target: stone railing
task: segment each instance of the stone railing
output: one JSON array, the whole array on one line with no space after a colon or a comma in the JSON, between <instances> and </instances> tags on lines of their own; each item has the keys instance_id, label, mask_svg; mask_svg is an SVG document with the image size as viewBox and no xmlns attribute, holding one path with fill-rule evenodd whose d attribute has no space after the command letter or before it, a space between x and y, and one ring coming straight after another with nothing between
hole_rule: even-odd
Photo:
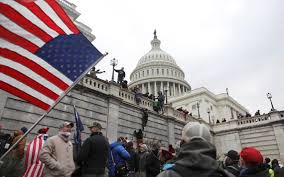
<instances>
[{"instance_id":1,"label":"stone railing","mask_svg":"<svg viewBox=\"0 0 284 177\"><path fill-rule=\"evenodd\" d=\"M260 126L274 122L280 121L284 121L284 111L276 111L266 114L252 117L237 119L235 119L227 122L215 124L212 127L213 131L216 132L225 131L229 130L247 128L253 126Z\"/></svg>"},{"instance_id":2,"label":"stone railing","mask_svg":"<svg viewBox=\"0 0 284 177\"><path fill-rule=\"evenodd\" d=\"M266 115L261 115L257 116L244 118L238 119L238 125L242 125L249 124L259 123L264 121L268 121L271 120L270 114L264 114Z\"/></svg>"},{"instance_id":3,"label":"stone railing","mask_svg":"<svg viewBox=\"0 0 284 177\"><path fill-rule=\"evenodd\" d=\"M84 86L93 90L95 90L99 92L101 92L105 94L108 94L109 92L109 84L108 82L97 79L94 79L90 77L84 77L81 83Z\"/></svg>"},{"instance_id":4,"label":"stone railing","mask_svg":"<svg viewBox=\"0 0 284 177\"><path fill-rule=\"evenodd\" d=\"M138 105L137 104L135 100L135 96L134 93L128 90L124 89L120 89L119 92L119 97L123 99L123 100L132 104ZM139 105L140 106L143 108L145 108L149 110L152 110L153 112L153 100L151 100L142 96L141 99L141 101Z\"/></svg>"},{"instance_id":5,"label":"stone railing","mask_svg":"<svg viewBox=\"0 0 284 177\"><path fill-rule=\"evenodd\" d=\"M145 97L141 96L141 103L138 105L137 104L135 100L135 96L134 93L127 89L125 89L121 88L118 84L102 80L98 78L93 78L88 75L87 76L83 78L80 84L85 87L99 92L107 95L111 95L121 99L125 102L134 105L140 106L139 107L148 109L149 111L153 111L154 113L153 106L154 101ZM164 113L163 115L175 118L176 119L183 122L194 122L199 121L199 122L207 124L206 122L201 119L200 119L187 115L185 117L184 113L174 109L174 108L169 105L165 105L164 109Z\"/></svg>"}]
</instances>

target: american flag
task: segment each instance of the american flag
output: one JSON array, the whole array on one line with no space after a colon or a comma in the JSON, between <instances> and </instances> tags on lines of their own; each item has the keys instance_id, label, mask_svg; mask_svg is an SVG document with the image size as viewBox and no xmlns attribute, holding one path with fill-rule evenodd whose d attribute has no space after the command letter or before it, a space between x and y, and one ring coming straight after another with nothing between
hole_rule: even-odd
<instances>
[{"instance_id":1,"label":"american flag","mask_svg":"<svg viewBox=\"0 0 284 177\"><path fill-rule=\"evenodd\" d=\"M0 89L4 90L25 100L45 110L50 109L62 95L64 95L74 82L103 56L83 35L73 23L65 12L55 0L0 0Z\"/></svg>"},{"instance_id":2,"label":"american flag","mask_svg":"<svg viewBox=\"0 0 284 177\"><path fill-rule=\"evenodd\" d=\"M40 151L44 144L44 136L45 135L41 134L36 136L35 137L32 142L28 145L25 155L25 168L26 170L23 176L21 177L42 177L43 173L44 165L39 159L39 157Z\"/></svg>"}]
</instances>

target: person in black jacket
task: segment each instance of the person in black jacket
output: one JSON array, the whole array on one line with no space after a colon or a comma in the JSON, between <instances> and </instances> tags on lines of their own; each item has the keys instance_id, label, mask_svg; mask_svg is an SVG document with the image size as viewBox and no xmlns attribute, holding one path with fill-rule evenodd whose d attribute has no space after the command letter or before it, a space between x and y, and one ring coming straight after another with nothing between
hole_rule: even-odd
<instances>
[{"instance_id":1,"label":"person in black jacket","mask_svg":"<svg viewBox=\"0 0 284 177\"><path fill-rule=\"evenodd\" d=\"M152 151L147 155L146 160L145 167L146 173L146 177L155 177L160 173L161 165L161 161L159 159L159 152L160 146L158 144L154 144L152 148Z\"/></svg>"},{"instance_id":2,"label":"person in black jacket","mask_svg":"<svg viewBox=\"0 0 284 177\"><path fill-rule=\"evenodd\" d=\"M240 153L241 161L241 165L243 168L243 170L241 170L240 175L239 177L270 177L269 173L269 169L263 164L263 157L260 152L256 148L252 147L244 147Z\"/></svg>"},{"instance_id":3,"label":"person in black jacket","mask_svg":"<svg viewBox=\"0 0 284 177\"><path fill-rule=\"evenodd\" d=\"M137 151L136 153L133 147L133 141L132 143L131 141L126 144L126 149L127 151L130 155L130 159L127 160L128 172L128 177L135 177L135 174L138 172L139 168L139 157Z\"/></svg>"},{"instance_id":4,"label":"person in black jacket","mask_svg":"<svg viewBox=\"0 0 284 177\"><path fill-rule=\"evenodd\" d=\"M180 151L174 164L173 167L159 174L157 177L234 177L234 175L225 170L222 169L216 160L216 149L214 145L210 143L211 139L211 135L209 129L204 125L197 122L190 122L186 124L182 131L182 141Z\"/></svg>"},{"instance_id":5,"label":"person in black jacket","mask_svg":"<svg viewBox=\"0 0 284 177\"><path fill-rule=\"evenodd\" d=\"M227 154L225 154L226 156L224 166L225 164L225 169L231 173L236 176L239 176L240 175L240 171L239 162L240 157L238 152L233 150L229 150Z\"/></svg>"},{"instance_id":6,"label":"person in black jacket","mask_svg":"<svg viewBox=\"0 0 284 177\"><path fill-rule=\"evenodd\" d=\"M88 128L90 129L91 133L90 137L85 140L82 147L78 157L78 163L81 167L82 171L82 177L102 177L105 175L105 171L107 167L108 158L109 154L109 144L107 140L103 135L101 132L102 127L99 123L95 122L90 126Z\"/></svg>"}]
</instances>

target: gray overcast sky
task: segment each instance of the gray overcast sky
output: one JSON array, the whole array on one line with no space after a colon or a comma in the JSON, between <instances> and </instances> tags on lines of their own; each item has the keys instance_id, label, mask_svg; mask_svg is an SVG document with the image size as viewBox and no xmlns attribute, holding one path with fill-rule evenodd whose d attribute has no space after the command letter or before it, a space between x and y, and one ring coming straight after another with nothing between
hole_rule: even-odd
<instances>
[{"instance_id":1,"label":"gray overcast sky","mask_svg":"<svg viewBox=\"0 0 284 177\"><path fill-rule=\"evenodd\" d=\"M154 29L157 29L157 34L162 43L160 47L175 58L176 62L184 71L186 75L186 79L191 85L193 89L204 86L216 94L225 92L225 87L229 88L230 95L253 113L259 108L261 112L269 112L270 104L266 96L267 91L272 93L274 106L279 110L284 110L284 82L283 78L284 72L284 0L174 0L145 0L141 1L135 0L68 0L77 5L77 10L82 14L78 20L91 27L97 38L93 44L102 52L108 51L109 55L96 67L107 71L99 77L110 80L111 74L110 58L116 57L119 61L118 67L125 66L128 78L140 58L149 51Z\"/></svg>"}]
</instances>

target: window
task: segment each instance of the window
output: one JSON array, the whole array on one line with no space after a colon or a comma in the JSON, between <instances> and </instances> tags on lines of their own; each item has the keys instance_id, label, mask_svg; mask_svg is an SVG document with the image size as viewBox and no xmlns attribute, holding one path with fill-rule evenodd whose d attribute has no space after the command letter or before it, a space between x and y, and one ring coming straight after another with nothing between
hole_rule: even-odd
<instances>
[{"instance_id":1,"label":"window","mask_svg":"<svg viewBox=\"0 0 284 177\"><path fill-rule=\"evenodd\" d=\"M149 75L149 70L147 70L147 75Z\"/></svg>"},{"instance_id":2,"label":"window","mask_svg":"<svg viewBox=\"0 0 284 177\"><path fill-rule=\"evenodd\" d=\"M135 79L137 79L137 74L135 74Z\"/></svg>"},{"instance_id":3,"label":"window","mask_svg":"<svg viewBox=\"0 0 284 177\"><path fill-rule=\"evenodd\" d=\"M162 69L162 75L164 75L164 69Z\"/></svg>"},{"instance_id":4,"label":"window","mask_svg":"<svg viewBox=\"0 0 284 177\"><path fill-rule=\"evenodd\" d=\"M152 75L154 75L154 69L152 69Z\"/></svg>"},{"instance_id":5,"label":"window","mask_svg":"<svg viewBox=\"0 0 284 177\"><path fill-rule=\"evenodd\" d=\"M157 69L157 75L159 75L159 69Z\"/></svg>"},{"instance_id":6,"label":"window","mask_svg":"<svg viewBox=\"0 0 284 177\"><path fill-rule=\"evenodd\" d=\"M171 70L171 74L173 77L173 70Z\"/></svg>"},{"instance_id":7,"label":"window","mask_svg":"<svg viewBox=\"0 0 284 177\"><path fill-rule=\"evenodd\" d=\"M167 75L169 75L169 70L167 68Z\"/></svg>"},{"instance_id":8,"label":"window","mask_svg":"<svg viewBox=\"0 0 284 177\"><path fill-rule=\"evenodd\" d=\"M138 76L140 79L140 73L139 71Z\"/></svg>"},{"instance_id":9,"label":"window","mask_svg":"<svg viewBox=\"0 0 284 177\"><path fill-rule=\"evenodd\" d=\"M144 72L143 70L142 75L144 78Z\"/></svg>"},{"instance_id":10,"label":"window","mask_svg":"<svg viewBox=\"0 0 284 177\"><path fill-rule=\"evenodd\" d=\"M211 104L210 109L213 110L213 106Z\"/></svg>"},{"instance_id":11,"label":"window","mask_svg":"<svg viewBox=\"0 0 284 177\"><path fill-rule=\"evenodd\" d=\"M177 72L175 70L175 76L177 76Z\"/></svg>"}]
</instances>

